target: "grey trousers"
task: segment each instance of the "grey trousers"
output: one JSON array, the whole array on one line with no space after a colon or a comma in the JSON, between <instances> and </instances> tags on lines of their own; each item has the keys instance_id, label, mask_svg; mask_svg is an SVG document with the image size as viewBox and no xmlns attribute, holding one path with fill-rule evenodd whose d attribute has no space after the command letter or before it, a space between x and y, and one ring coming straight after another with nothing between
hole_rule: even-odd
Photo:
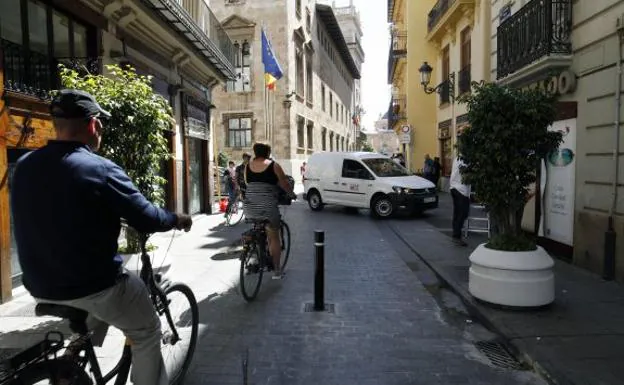
<instances>
[{"instance_id":1,"label":"grey trousers","mask_svg":"<svg viewBox=\"0 0 624 385\"><path fill-rule=\"evenodd\" d=\"M52 301L44 299L36 299L37 302L59 304L82 309L88 312L93 319L88 320L89 327L100 322L119 328L132 342L132 383L136 385L168 385L169 382L161 353L161 326L160 321L154 309L147 289L142 280L137 276L125 271L120 277L116 285L103 291L78 299L62 301Z\"/></svg>"}]
</instances>

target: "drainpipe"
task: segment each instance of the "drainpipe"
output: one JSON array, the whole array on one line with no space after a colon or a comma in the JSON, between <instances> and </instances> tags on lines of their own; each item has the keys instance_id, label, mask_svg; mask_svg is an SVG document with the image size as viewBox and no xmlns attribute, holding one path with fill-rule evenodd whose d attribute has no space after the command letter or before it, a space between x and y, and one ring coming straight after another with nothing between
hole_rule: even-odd
<instances>
[{"instance_id":1,"label":"drainpipe","mask_svg":"<svg viewBox=\"0 0 624 385\"><path fill-rule=\"evenodd\" d=\"M614 226L614 219L618 198L618 192L619 156L620 126L621 89L622 81L622 46L624 39L624 15L617 19L618 49L616 78L615 109L614 141L613 162L612 200L608 220L608 228L605 234L604 259L603 278L606 280L613 280L615 276L616 232Z\"/></svg>"}]
</instances>

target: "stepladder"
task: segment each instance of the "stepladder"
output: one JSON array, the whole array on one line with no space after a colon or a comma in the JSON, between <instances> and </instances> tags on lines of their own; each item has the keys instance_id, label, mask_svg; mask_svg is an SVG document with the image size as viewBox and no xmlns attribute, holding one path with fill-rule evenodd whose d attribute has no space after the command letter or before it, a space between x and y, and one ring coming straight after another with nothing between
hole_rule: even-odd
<instances>
[{"instance_id":1,"label":"stepladder","mask_svg":"<svg viewBox=\"0 0 624 385\"><path fill-rule=\"evenodd\" d=\"M471 192L470 197L470 209L469 214L463 229L464 237L468 239L469 233L487 233L489 239L491 235L491 226L489 213L484 205L474 199L474 193Z\"/></svg>"}]
</instances>

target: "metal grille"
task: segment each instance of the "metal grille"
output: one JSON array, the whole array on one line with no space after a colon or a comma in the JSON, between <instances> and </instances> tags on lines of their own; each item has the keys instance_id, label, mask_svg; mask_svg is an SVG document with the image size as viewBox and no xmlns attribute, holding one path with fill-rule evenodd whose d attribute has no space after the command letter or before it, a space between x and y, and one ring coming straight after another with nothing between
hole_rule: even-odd
<instances>
[{"instance_id":1,"label":"metal grille","mask_svg":"<svg viewBox=\"0 0 624 385\"><path fill-rule=\"evenodd\" d=\"M527 370L526 365L517 360L507 349L503 344L491 341L477 341L475 344L478 350L482 352L490 361L494 366L507 369L516 370Z\"/></svg>"}]
</instances>

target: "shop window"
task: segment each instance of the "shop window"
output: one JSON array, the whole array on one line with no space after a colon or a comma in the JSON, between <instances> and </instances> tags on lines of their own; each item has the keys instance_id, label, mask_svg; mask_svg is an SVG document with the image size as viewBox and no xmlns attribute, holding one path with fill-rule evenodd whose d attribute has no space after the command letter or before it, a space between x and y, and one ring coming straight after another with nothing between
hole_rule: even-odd
<instances>
[{"instance_id":1,"label":"shop window","mask_svg":"<svg viewBox=\"0 0 624 385\"><path fill-rule=\"evenodd\" d=\"M0 3L0 37L3 39L16 44L22 44L21 10L20 4L22 0L2 0Z\"/></svg>"},{"instance_id":2,"label":"shop window","mask_svg":"<svg viewBox=\"0 0 624 385\"><path fill-rule=\"evenodd\" d=\"M228 147L235 147L239 148L250 147L252 146L252 117L230 117L227 119L228 143Z\"/></svg>"}]
</instances>

